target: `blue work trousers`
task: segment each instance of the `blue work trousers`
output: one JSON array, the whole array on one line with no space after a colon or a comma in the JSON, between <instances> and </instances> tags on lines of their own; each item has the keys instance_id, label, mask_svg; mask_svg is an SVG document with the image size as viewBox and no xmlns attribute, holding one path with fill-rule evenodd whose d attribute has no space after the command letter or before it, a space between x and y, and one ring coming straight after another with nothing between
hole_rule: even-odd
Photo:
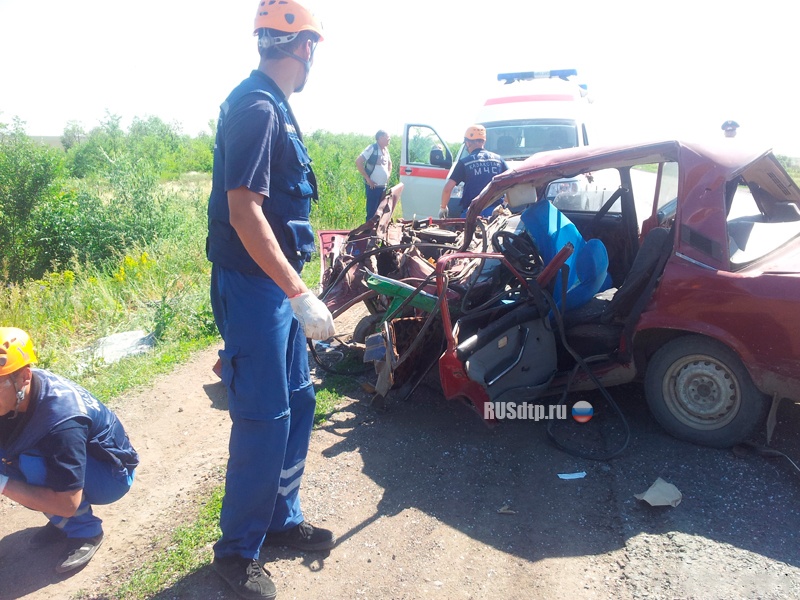
<instances>
[{"instance_id":1,"label":"blue work trousers","mask_svg":"<svg viewBox=\"0 0 800 600\"><path fill-rule=\"evenodd\" d=\"M236 555L256 559L267 531L284 531L303 521L299 498L299 487L304 469L315 408L315 394L310 378L306 340L285 294L271 279L248 275L213 265L211 281L211 302L216 322L225 344L220 353L222 365L222 379L227 388L230 416L232 422L225 490L220 519L222 536L213 549L218 558Z\"/></svg>"},{"instance_id":2,"label":"blue work trousers","mask_svg":"<svg viewBox=\"0 0 800 600\"><path fill-rule=\"evenodd\" d=\"M88 455L84 477L84 486L81 501L75 514L71 517L65 517L44 513L51 523L63 531L70 538L80 538L93 537L103 533L102 520L93 514L92 505L110 504L122 498L131 488L134 478L134 471L120 472L116 466L109 462L99 461ZM46 462L44 457L34 454L23 453L19 458L19 469L25 482L37 486L44 486L46 482Z\"/></svg>"},{"instance_id":3,"label":"blue work trousers","mask_svg":"<svg viewBox=\"0 0 800 600\"><path fill-rule=\"evenodd\" d=\"M374 188L370 188L368 184L365 183L366 199L366 220L368 221L376 212L379 205L385 194L386 185L378 186Z\"/></svg>"}]
</instances>

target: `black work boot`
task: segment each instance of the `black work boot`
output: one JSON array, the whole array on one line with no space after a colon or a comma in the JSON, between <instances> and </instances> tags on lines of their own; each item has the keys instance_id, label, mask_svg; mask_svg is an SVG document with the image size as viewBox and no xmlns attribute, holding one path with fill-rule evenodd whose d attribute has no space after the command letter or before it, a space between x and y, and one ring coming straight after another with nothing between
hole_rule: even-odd
<instances>
[{"instance_id":1,"label":"black work boot","mask_svg":"<svg viewBox=\"0 0 800 600\"><path fill-rule=\"evenodd\" d=\"M270 578L270 574L262 568L260 564L254 559L249 559L239 556L219 558L215 557L212 563L214 569L230 586L240 597L253 600L274 599L277 595L276 587Z\"/></svg>"},{"instance_id":2,"label":"black work boot","mask_svg":"<svg viewBox=\"0 0 800 600\"><path fill-rule=\"evenodd\" d=\"M101 533L97 536L86 538L66 538L67 545L66 554L62 556L56 568L56 573L65 573L81 567L88 563L94 555L102 543L104 535Z\"/></svg>"},{"instance_id":3,"label":"black work boot","mask_svg":"<svg viewBox=\"0 0 800 600\"><path fill-rule=\"evenodd\" d=\"M38 528L29 541L30 546L35 549L43 548L66 540L67 538L65 532L54 525L49 521L45 526Z\"/></svg>"},{"instance_id":4,"label":"black work boot","mask_svg":"<svg viewBox=\"0 0 800 600\"><path fill-rule=\"evenodd\" d=\"M327 550L333 548L337 541L336 536L329 530L316 527L305 521L283 532L268 532L265 538L264 545L269 546L287 546L306 551L314 551Z\"/></svg>"}]
</instances>

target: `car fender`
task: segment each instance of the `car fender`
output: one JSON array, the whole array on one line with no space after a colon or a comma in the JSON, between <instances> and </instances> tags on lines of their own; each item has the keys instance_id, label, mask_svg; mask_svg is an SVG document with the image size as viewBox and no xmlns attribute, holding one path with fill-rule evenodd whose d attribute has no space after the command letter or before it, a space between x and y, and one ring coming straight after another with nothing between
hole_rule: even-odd
<instances>
[{"instance_id":1,"label":"car fender","mask_svg":"<svg viewBox=\"0 0 800 600\"><path fill-rule=\"evenodd\" d=\"M762 365L757 355L753 354L745 343L726 330L708 323L689 319L681 319L672 314L665 318L654 311L643 313L634 331L633 344L638 370L644 372L647 360L656 350L669 340L686 335L699 334L715 340L725 345L738 356L757 388L764 393L770 396L777 394L781 397L796 397L800 384L797 379L776 374L772 365Z\"/></svg>"}]
</instances>

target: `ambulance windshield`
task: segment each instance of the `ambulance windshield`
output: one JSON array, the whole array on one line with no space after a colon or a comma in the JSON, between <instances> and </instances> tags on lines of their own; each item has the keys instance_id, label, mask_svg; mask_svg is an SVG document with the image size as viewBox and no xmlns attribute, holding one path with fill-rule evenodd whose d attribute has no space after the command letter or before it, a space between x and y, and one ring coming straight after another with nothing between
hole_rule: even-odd
<instances>
[{"instance_id":1,"label":"ambulance windshield","mask_svg":"<svg viewBox=\"0 0 800 600\"><path fill-rule=\"evenodd\" d=\"M577 147L579 143L577 125L575 121L567 119L531 119L527 120L504 121L489 123L485 123L487 134L486 148L501 155L505 160L523 160L538 152L566 148Z\"/></svg>"}]
</instances>

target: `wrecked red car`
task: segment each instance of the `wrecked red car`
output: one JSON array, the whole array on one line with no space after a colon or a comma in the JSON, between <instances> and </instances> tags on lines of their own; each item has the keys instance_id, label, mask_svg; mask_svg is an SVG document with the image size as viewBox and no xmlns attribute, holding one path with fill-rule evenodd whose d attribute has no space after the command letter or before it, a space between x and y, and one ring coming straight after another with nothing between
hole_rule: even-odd
<instances>
[{"instance_id":1,"label":"wrecked red car","mask_svg":"<svg viewBox=\"0 0 800 600\"><path fill-rule=\"evenodd\" d=\"M770 151L754 152L736 144L712 145L667 141L647 144L576 148L535 154L515 169L497 176L471 204L466 219L393 221L391 216L403 190L399 185L386 197L374 218L353 232L320 232L323 249L322 297L337 319L337 337L314 344L314 356L325 368L347 370L366 362L377 370L376 392L409 395L430 370L437 369L445 398L464 400L484 418L492 419L486 405L507 401L521 402L641 381L652 415L673 436L704 445L727 447L747 439L766 418L768 438L781 399L800 400L800 190ZM584 175L592 184L575 199L575 189L553 195L552 182ZM480 212L502 196L506 203L487 220Z\"/></svg>"}]
</instances>

